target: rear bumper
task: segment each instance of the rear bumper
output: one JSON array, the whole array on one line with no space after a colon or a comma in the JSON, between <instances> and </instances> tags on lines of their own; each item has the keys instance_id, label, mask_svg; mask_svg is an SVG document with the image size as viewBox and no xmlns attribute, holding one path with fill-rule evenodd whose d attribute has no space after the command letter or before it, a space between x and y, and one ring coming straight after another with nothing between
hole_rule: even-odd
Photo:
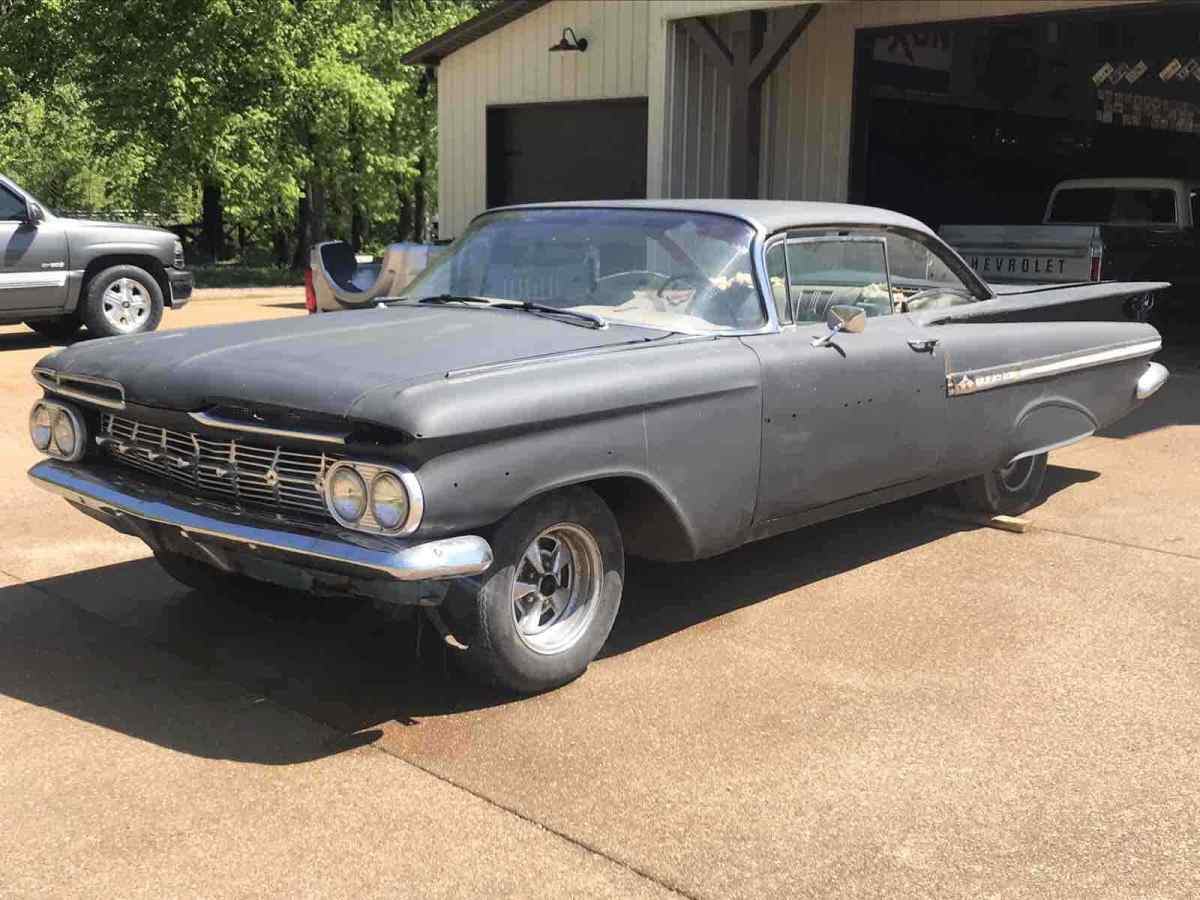
<instances>
[{"instance_id":1,"label":"rear bumper","mask_svg":"<svg viewBox=\"0 0 1200 900\"><path fill-rule=\"evenodd\" d=\"M119 531L141 537L153 550L174 550L183 543L222 568L221 561L232 556L267 555L295 568L356 578L408 582L442 580L484 573L492 564L492 551L486 540L477 536L459 536L424 542L379 537L345 530L317 531L252 519L236 511L208 502L180 496L99 465L45 460L30 468L28 475L37 486L60 496Z\"/></svg>"},{"instance_id":2,"label":"rear bumper","mask_svg":"<svg viewBox=\"0 0 1200 900\"><path fill-rule=\"evenodd\" d=\"M167 272L170 291L169 305L174 309L178 309L187 304L191 297L194 289L194 278L193 273L187 270L168 268Z\"/></svg>"}]
</instances>

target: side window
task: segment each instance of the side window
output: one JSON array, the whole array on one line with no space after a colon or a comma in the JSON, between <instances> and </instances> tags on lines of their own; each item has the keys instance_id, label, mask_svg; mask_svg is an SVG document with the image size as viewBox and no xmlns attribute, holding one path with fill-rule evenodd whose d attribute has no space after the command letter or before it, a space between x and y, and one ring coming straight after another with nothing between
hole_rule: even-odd
<instances>
[{"instance_id":1,"label":"side window","mask_svg":"<svg viewBox=\"0 0 1200 900\"><path fill-rule=\"evenodd\" d=\"M26 214L26 207L23 200L4 187L0 186L0 221L23 221Z\"/></svg>"},{"instance_id":2,"label":"side window","mask_svg":"<svg viewBox=\"0 0 1200 900\"><path fill-rule=\"evenodd\" d=\"M1189 192L1189 198L1191 213L1191 224L1193 228L1200 228L1200 190L1194 189Z\"/></svg>"},{"instance_id":3,"label":"side window","mask_svg":"<svg viewBox=\"0 0 1200 900\"><path fill-rule=\"evenodd\" d=\"M884 239L880 237L831 236L825 237L809 237L789 236L786 247L787 274L797 322L825 322L829 308L838 305L862 307L868 316L888 315L893 311L889 292Z\"/></svg>"},{"instance_id":4,"label":"side window","mask_svg":"<svg viewBox=\"0 0 1200 900\"><path fill-rule=\"evenodd\" d=\"M912 238L896 233L889 233L886 238L893 299L896 309L902 312L956 305L974 300L967 285L926 245Z\"/></svg>"},{"instance_id":5,"label":"side window","mask_svg":"<svg viewBox=\"0 0 1200 900\"><path fill-rule=\"evenodd\" d=\"M767 249L766 260L767 272L772 296L780 324L788 324L792 322L787 279L787 273L784 242L780 241Z\"/></svg>"}]
</instances>

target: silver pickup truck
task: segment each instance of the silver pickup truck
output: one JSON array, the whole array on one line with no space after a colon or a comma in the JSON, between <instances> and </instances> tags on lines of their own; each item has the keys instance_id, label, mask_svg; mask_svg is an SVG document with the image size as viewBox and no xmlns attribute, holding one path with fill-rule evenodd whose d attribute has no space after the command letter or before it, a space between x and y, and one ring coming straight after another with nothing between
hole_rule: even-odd
<instances>
[{"instance_id":1,"label":"silver pickup truck","mask_svg":"<svg viewBox=\"0 0 1200 900\"><path fill-rule=\"evenodd\" d=\"M1173 288L1157 296L1156 320L1177 319L1200 284L1200 230L1200 184L1178 179L1148 178L1071 179L1058 184L1051 193L1040 225L945 225L938 233L965 258L974 270L1003 294L1007 283L1020 284L1023 290L1031 283L1059 284L1107 281L1170 281ZM1133 318L1145 318L1151 311L1151 302L1148 298L1126 305L1124 313Z\"/></svg>"},{"instance_id":2,"label":"silver pickup truck","mask_svg":"<svg viewBox=\"0 0 1200 900\"><path fill-rule=\"evenodd\" d=\"M25 323L35 331L51 339L69 338L85 326L92 337L104 337L153 331L158 327L165 308L179 309L190 300L194 276L185 267L182 244L172 232L148 226L67 218L51 214L45 206L10 180L0 175L0 324Z\"/></svg>"}]
</instances>

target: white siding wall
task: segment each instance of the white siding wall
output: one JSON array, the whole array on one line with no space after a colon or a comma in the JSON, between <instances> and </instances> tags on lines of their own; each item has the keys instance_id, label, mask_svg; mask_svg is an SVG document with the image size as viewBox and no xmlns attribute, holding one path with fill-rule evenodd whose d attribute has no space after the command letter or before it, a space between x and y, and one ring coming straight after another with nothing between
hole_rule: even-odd
<instances>
[{"instance_id":1,"label":"white siding wall","mask_svg":"<svg viewBox=\"0 0 1200 900\"><path fill-rule=\"evenodd\" d=\"M556 0L443 59L438 74L439 132L439 210L441 234L455 237L486 204L486 109L488 105L628 97L649 97L648 192L650 196L718 196L726 192L728 89L722 88L672 20L695 15L717 15L742 9L792 5L791 0ZM764 197L843 200L847 192L854 37L855 28L1111 5L1111 0L835 0L826 5L769 80L765 100L762 193ZM592 43L586 53L548 53L568 25Z\"/></svg>"}]
</instances>

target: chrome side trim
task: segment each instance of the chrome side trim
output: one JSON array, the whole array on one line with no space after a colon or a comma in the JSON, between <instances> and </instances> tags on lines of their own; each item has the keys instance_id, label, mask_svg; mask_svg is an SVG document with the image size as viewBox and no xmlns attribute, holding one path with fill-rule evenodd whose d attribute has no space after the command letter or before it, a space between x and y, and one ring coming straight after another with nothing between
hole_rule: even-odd
<instances>
[{"instance_id":1,"label":"chrome side trim","mask_svg":"<svg viewBox=\"0 0 1200 900\"><path fill-rule=\"evenodd\" d=\"M345 435L320 432L311 432L283 429L261 426L223 418L203 412L190 412L189 417L201 424L209 427L255 434L265 435L341 445L345 445Z\"/></svg>"},{"instance_id":2,"label":"chrome side trim","mask_svg":"<svg viewBox=\"0 0 1200 900\"><path fill-rule=\"evenodd\" d=\"M1155 362L1151 362L1144 373L1138 380L1135 392L1137 400L1143 400L1151 396L1159 390L1169 377L1169 370L1164 366Z\"/></svg>"},{"instance_id":3,"label":"chrome side trim","mask_svg":"<svg viewBox=\"0 0 1200 900\"><path fill-rule=\"evenodd\" d=\"M40 272L22 272L0 273L0 289L22 289L56 287L62 287L66 285L67 279L67 272L59 269L54 271ZM65 263L57 263L56 266L65 266Z\"/></svg>"},{"instance_id":4,"label":"chrome side trim","mask_svg":"<svg viewBox=\"0 0 1200 900\"><path fill-rule=\"evenodd\" d=\"M325 560L381 573L401 581L435 580L482 574L492 565L493 553L486 539L471 534L418 543L360 534L330 535L272 527L180 497L83 465L46 460L29 469L29 477L37 486L111 518L123 516L180 529L190 535L200 535L249 545L250 549L266 548L308 558Z\"/></svg>"},{"instance_id":5,"label":"chrome side trim","mask_svg":"<svg viewBox=\"0 0 1200 900\"><path fill-rule=\"evenodd\" d=\"M125 395L123 386L118 382L100 377L65 373L52 369L39 367L33 369L34 380L47 391L66 397L111 409L125 410ZM92 385L109 388L119 393L121 399L115 400L89 392L84 388L70 386L73 385Z\"/></svg>"},{"instance_id":6,"label":"chrome side trim","mask_svg":"<svg viewBox=\"0 0 1200 900\"><path fill-rule=\"evenodd\" d=\"M946 375L947 395L951 397L960 396L1069 372L1119 362L1151 354L1161 349L1161 339L1108 348L1104 350L1017 362L991 368L951 373Z\"/></svg>"}]
</instances>

